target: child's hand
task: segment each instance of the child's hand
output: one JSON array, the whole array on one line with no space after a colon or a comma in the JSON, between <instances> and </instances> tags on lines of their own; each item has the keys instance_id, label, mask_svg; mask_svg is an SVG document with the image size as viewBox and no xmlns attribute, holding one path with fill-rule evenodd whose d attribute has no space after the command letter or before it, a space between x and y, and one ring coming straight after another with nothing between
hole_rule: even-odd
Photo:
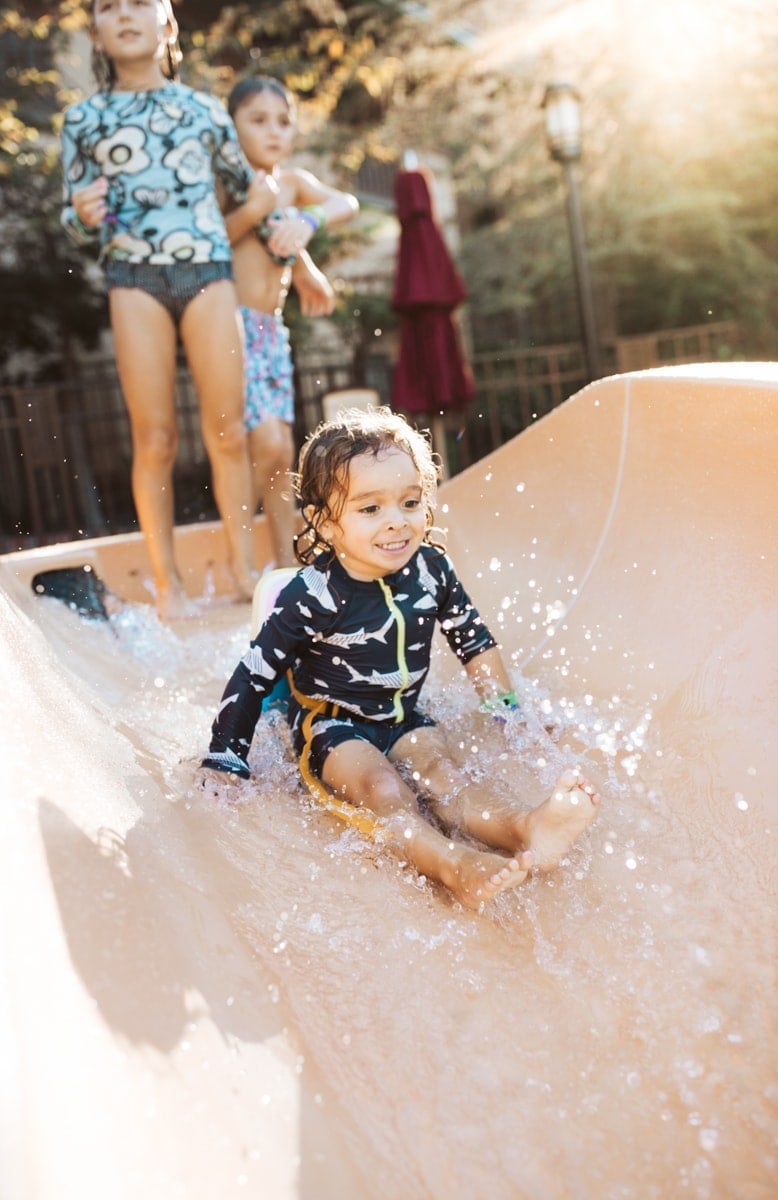
<instances>
[{"instance_id":1,"label":"child's hand","mask_svg":"<svg viewBox=\"0 0 778 1200\"><path fill-rule=\"evenodd\" d=\"M279 188L278 181L270 174L258 169L255 173L249 188L246 203L250 208L253 219L258 223L268 216L278 204Z\"/></svg>"},{"instance_id":2,"label":"child's hand","mask_svg":"<svg viewBox=\"0 0 778 1200\"><path fill-rule=\"evenodd\" d=\"M544 734L556 742L560 734L560 726L554 722L552 718L539 718L535 712L520 704L514 691L499 694L495 693L483 699L479 709L502 724L509 725L513 730L520 729L531 735L538 736Z\"/></svg>"},{"instance_id":3,"label":"child's hand","mask_svg":"<svg viewBox=\"0 0 778 1200\"><path fill-rule=\"evenodd\" d=\"M267 223L271 226L272 231L267 241L267 249L280 259L286 259L296 255L307 246L315 231L312 224L293 209L279 218Z\"/></svg>"},{"instance_id":4,"label":"child's hand","mask_svg":"<svg viewBox=\"0 0 778 1200\"><path fill-rule=\"evenodd\" d=\"M108 180L105 176L101 176L90 184L73 192L71 199L76 215L83 225L88 228L96 228L104 221L107 211Z\"/></svg>"},{"instance_id":5,"label":"child's hand","mask_svg":"<svg viewBox=\"0 0 778 1200\"><path fill-rule=\"evenodd\" d=\"M206 799L216 802L217 801L237 802L242 798L240 786L244 781L238 776L200 766L195 776L195 786L202 792Z\"/></svg>"},{"instance_id":6,"label":"child's hand","mask_svg":"<svg viewBox=\"0 0 778 1200\"><path fill-rule=\"evenodd\" d=\"M327 316L333 312L335 305L335 293L327 277L306 255L307 262L301 261L293 274L293 283L299 297L301 311L304 316L313 317Z\"/></svg>"}]
</instances>

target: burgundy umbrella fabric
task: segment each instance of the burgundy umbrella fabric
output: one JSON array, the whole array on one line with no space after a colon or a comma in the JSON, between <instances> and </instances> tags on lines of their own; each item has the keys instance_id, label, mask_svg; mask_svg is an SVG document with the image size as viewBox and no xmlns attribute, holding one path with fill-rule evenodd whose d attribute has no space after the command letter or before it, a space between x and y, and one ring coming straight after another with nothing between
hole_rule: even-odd
<instances>
[{"instance_id":1,"label":"burgundy umbrella fabric","mask_svg":"<svg viewBox=\"0 0 778 1200\"><path fill-rule=\"evenodd\" d=\"M476 393L473 380L463 356L459 335L452 318L453 311L466 297L465 287L450 256L434 216L429 188L422 171L402 171L396 176L395 187L396 210L401 229L392 306L400 315L400 348L392 384L392 407L411 414L429 414L465 409Z\"/></svg>"}]
</instances>

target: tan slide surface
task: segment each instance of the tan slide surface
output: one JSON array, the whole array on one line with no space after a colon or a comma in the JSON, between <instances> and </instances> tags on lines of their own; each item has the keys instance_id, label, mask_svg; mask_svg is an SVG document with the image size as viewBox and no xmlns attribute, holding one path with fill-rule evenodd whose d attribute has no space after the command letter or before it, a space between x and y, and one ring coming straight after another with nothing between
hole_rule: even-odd
<instances>
[{"instance_id":1,"label":"tan slide surface","mask_svg":"<svg viewBox=\"0 0 778 1200\"><path fill-rule=\"evenodd\" d=\"M439 517L461 575L503 645L535 723L530 733L480 714L448 651L438 651L426 699L470 770L492 777L496 793L510 789L517 756L535 765L538 802L567 763L581 761L604 793L600 816L560 869L499 897L487 913L472 914L312 806L301 790L283 727L272 716L254 741L251 783L205 792L194 781L218 697L247 640L249 612L220 598L220 534L211 528L178 531L193 589L218 593L204 619L165 628L150 608L140 539L111 539L0 557L0 784L4 804L0 865L0 1193L2 1200L665 1200L774 1200L778 1175L778 1055L776 1051L776 834L778 813L778 365L734 364L641 373L599 381L442 489ZM126 603L106 621L87 621L29 587L36 570L88 561Z\"/></svg>"}]
</instances>

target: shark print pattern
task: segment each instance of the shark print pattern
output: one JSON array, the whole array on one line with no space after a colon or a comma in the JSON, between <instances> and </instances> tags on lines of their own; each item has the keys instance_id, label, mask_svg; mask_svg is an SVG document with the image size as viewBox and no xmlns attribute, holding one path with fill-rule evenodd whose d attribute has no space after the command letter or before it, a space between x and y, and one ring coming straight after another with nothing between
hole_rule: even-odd
<instances>
[{"instance_id":1,"label":"shark print pattern","mask_svg":"<svg viewBox=\"0 0 778 1200\"><path fill-rule=\"evenodd\" d=\"M424 543L404 568L377 581L358 581L349 576L338 560L324 554L298 572L280 592L275 605L231 677L223 694L233 702L222 705L214 722L209 753L202 765L248 776L248 753L264 699L270 695L278 679L288 673L293 697L287 717L294 733L306 704L324 701L363 722L398 725L415 719L420 692L429 671L434 633L439 627L454 654L464 663L497 645L461 583L447 554L437 547Z\"/></svg>"}]
</instances>

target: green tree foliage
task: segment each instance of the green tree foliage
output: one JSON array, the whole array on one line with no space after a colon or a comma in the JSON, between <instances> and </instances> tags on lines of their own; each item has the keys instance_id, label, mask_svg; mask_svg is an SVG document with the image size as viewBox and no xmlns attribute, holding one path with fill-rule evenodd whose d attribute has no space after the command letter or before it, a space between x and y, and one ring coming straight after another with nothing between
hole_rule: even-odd
<instances>
[{"instance_id":1,"label":"green tree foliage","mask_svg":"<svg viewBox=\"0 0 778 1200\"><path fill-rule=\"evenodd\" d=\"M65 361L73 337L88 341L99 327L105 307L97 280L90 274L88 255L71 248L59 226L61 188L57 136L59 113L75 97L65 91L56 66L71 34L89 24L89 0L60 0L55 5L25 1L0 8L0 55L6 68L7 86L0 100L0 193L8 251L0 261L0 317L3 329L0 365L17 349L51 350ZM380 48L401 16L401 5L390 0L355 3L326 0L293 0L225 5L202 0L182 0L176 6L185 58L183 72L185 81L224 96L238 75L250 70L262 70L285 80L300 98L302 123L306 134L333 128L333 115L341 122L341 162L359 165L353 149L365 127L376 124L383 116L387 87L396 67Z\"/></svg>"},{"instance_id":2,"label":"green tree foliage","mask_svg":"<svg viewBox=\"0 0 778 1200\"><path fill-rule=\"evenodd\" d=\"M734 317L748 333L748 353L776 354L778 140L775 135L776 78L774 64L778 10L766 0L520 0L505 6L486 0L264 0L226 5L209 0L181 0L175 7L181 24L186 80L224 96L238 74L254 69L276 74L298 93L305 146L326 151L336 169L354 173L367 156L394 163L407 148L447 157L460 205L460 263L483 338L504 336L506 314L514 318L509 337L547 342L578 335L562 175L546 151L540 102L547 82L562 79L576 84L582 96L583 150L579 178L601 332L626 333ZM0 9L0 49L11 39L20 55L0 106L3 212L14 214L10 240L22 247L20 262L42 262L43 278L33 305L17 295L16 314L7 324L16 339L38 326L38 304L65 305L67 323L88 322L86 311L76 320L85 260L54 237L58 184L52 114L70 98L56 92L53 51L62 37L85 20L85 6L74 0L20 3ZM63 256L72 274L49 268L55 254Z\"/></svg>"},{"instance_id":3,"label":"green tree foliage","mask_svg":"<svg viewBox=\"0 0 778 1200\"><path fill-rule=\"evenodd\" d=\"M499 22L486 4L468 6L482 33L466 67L440 72L416 99L416 112L424 106L430 139L451 154L463 207L462 263L474 312L496 317L507 310L536 316L532 333L546 341L577 334L575 306L553 301L574 294L561 171L546 151L540 106L546 83L562 79L576 85L582 97L583 153L579 173L589 252L602 333L636 333L676 325L736 318L746 334L748 354L776 355L778 147L773 116L778 88L773 64L778 28L778 9L764 0L619 0L592 3L516 6L511 20Z\"/></svg>"},{"instance_id":4,"label":"green tree foliage","mask_svg":"<svg viewBox=\"0 0 778 1200\"><path fill-rule=\"evenodd\" d=\"M61 194L55 121L61 105L60 79L55 65L57 52L63 48L69 35L84 23L79 6L68 1L56 6L28 2L0 9L0 55L5 83L0 103L0 200L5 251L0 258L0 367L14 351L31 350L41 357L38 362L67 370L74 338L89 343L95 336L103 320L104 301L88 275L88 260L68 244L59 226Z\"/></svg>"}]
</instances>

